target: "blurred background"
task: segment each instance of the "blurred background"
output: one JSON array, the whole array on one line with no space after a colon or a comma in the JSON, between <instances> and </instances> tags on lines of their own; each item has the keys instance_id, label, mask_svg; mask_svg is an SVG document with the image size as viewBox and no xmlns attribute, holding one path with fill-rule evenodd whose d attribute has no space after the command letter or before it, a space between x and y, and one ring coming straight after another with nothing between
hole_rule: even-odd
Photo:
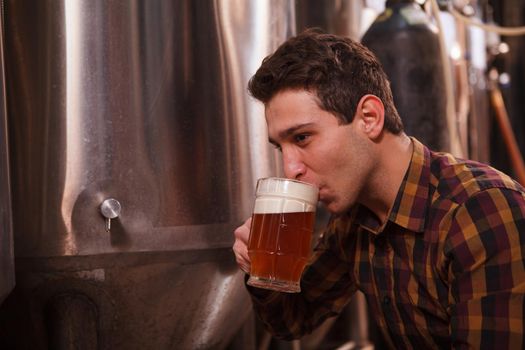
<instances>
[{"instance_id":1,"label":"blurred background","mask_svg":"<svg viewBox=\"0 0 525 350\"><path fill-rule=\"evenodd\" d=\"M520 0L387 0L0 0L0 349L342 349L383 348L361 294L356 296L339 317L329 320L312 334L293 342L278 341L265 332L251 310L250 300L232 254L233 230L251 214L256 178L281 174L279 155L268 145L262 106L248 96L245 85L262 60L287 38L311 26L363 42L378 56L391 80L395 100L407 131L435 149L486 162L525 183L525 171L522 154L525 148L525 60L525 4ZM319 208L316 233L321 231L328 214Z\"/></svg>"}]
</instances>

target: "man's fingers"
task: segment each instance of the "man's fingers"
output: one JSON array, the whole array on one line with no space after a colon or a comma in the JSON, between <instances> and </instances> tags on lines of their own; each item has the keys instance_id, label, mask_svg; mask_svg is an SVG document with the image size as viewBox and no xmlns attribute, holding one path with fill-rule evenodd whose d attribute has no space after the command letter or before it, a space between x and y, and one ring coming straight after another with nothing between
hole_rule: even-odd
<instances>
[{"instance_id":1,"label":"man's fingers","mask_svg":"<svg viewBox=\"0 0 525 350\"><path fill-rule=\"evenodd\" d=\"M240 264L249 265L249 259L247 247L245 244L237 240L235 241L233 248L237 262Z\"/></svg>"},{"instance_id":2,"label":"man's fingers","mask_svg":"<svg viewBox=\"0 0 525 350\"><path fill-rule=\"evenodd\" d=\"M233 250L236 258L236 261L239 266L244 272L249 273L250 269L250 257L249 259L247 244L248 246L249 235L251 224L251 218L249 218L240 226L234 231L235 241L233 246Z\"/></svg>"}]
</instances>

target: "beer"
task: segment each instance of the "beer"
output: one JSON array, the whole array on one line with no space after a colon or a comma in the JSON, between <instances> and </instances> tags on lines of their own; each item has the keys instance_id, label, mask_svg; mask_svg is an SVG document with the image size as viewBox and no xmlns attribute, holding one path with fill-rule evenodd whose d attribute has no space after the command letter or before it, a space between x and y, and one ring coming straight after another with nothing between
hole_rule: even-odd
<instances>
[{"instance_id":1,"label":"beer","mask_svg":"<svg viewBox=\"0 0 525 350\"><path fill-rule=\"evenodd\" d=\"M254 214L252 221L252 233L249 242L248 248L251 261L251 273L263 279L284 281L288 282L299 281L303 270L309 257L312 234L315 216L315 212L295 212L291 213L280 213Z\"/></svg>"},{"instance_id":2,"label":"beer","mask_svg":"<svg viewBox=\"0 0 525 350\"><path fill-rule=\"evenodd\" d=\"M300 278L309 257L318 195L318 190L315 186L294 180L275 178L267 178L258 180L256 198L248 247L248 252L251 262L250 278L248 284L256 287L288 292L300 292Z\"/></svg>"}]
</instances>

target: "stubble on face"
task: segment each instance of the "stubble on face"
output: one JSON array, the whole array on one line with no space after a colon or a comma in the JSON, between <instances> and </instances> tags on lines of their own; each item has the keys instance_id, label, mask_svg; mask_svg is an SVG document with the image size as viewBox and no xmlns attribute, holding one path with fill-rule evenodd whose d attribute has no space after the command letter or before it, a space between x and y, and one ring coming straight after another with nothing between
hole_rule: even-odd
<instances>
[{"instance_id":1,"label":"stubble on face","mask_svg":"<svg viewBox=\"0 0 525 350\"><path fill-rule=\"evenodd\" d=\"M285 169L291 164L298 164L306 170L299 179L317 185L320 191L320 199L331 213L344 213L364 196L366 191L368 178L371 174L373 162L370 142L360 129L360 125L355 120L349 124L341 124L339 119L332 113L320 108L317 99L313 93L305 91L284 91L274 96L266 106L266 117L268 125L270 141L282 149ZM305 144L298 144L294 142L295 132L284 132L288 130L293 130L299 125L311 125L307 127L298 129L299 134L303 132L307 133L309 138ZM287 176L294 177L293 171L289 171Z\"/></svg>"},{"instance_id":2,"label":"stubble on face","mask_svg":"<svg viewBox=\"0 0 525 350\"><path fill-rule=\"evenodd\" d=\"M346 133L347 139L342 144L338 153L334 157L334 164L336 165L332 174L330 184L333 195L332 200L326 204L329 211L335 214L342 214L346 212L358 203L362 205L365 201L370 190L369 182L373 176L375 167L373 154L370 142L357 131L352 128Z\"/></svg>"}]
</instances>

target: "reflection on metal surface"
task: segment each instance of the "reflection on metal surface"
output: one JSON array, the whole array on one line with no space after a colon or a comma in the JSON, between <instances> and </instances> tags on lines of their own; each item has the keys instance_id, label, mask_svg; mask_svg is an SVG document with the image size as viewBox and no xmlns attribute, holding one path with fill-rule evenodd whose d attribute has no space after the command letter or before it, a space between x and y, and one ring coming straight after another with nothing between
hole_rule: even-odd
<instances>
[{"instance_id":1,"label":"reflection on metal surface","mask_svg":"<svg viewBox=\"0 0 525 350\"><path fill-rule=\"evenodd\" d=\"M20 315L19 305L32 305L28 313L47 308L50 317L71 307L62 303L71 300L78 309L95 302L100 313L97 345L101 348L135 347L152 348L221 348L244 321L250 303L231 253L232 230L250 214L256 178L276 174L274 152L268 144L262 107L247 96L245 85L263 58L295 30L293 1L204 1L174 0L123 1L83 0L54 1L9 0L5 2L6 54L9 130L13 146L11 150L14 237L20 285L18 292L6 308ZM117 220L111 220L109 234L101 222L100 205L108 198L117 198L123 209ZM11 341L29 341L15 335L32 328L45 339L38 315L10 328ZM74 296L56 299L65 290L74 290ZM63 332L50 330L57 337L56 344L62 344ZM38 290L36 296L28 296L27 290ZM126 265L118 265L123 260L133 261ZM49 323L60 327L59 321Z\"/></svg>"},{"instance_id":2,"label":"reflection on metal surface","mask_svg":"<svg viewBox=\"0 0 525 350\"><path fill-rule=\"evenodd\" d=\"M106 4L98 1L37 2L37 14L29 14L28 6L32 1L14 1L6 3L10 48L7 61L11 77L10 114L19 116L13 126L14 214L18 232L16 248L18 256L89 255L95 245L100 253L140 249L143 241L157 240L164 249L182 249L170 243L173 237L165 228L196 225L235 224L249 215L255 178L272 174L275 167L272 150L267 144L265 125L261 107L246 96L245 83L266 54L292 32L289 21L294 19L289 2L259 2L227 1L223 2L159 1L137 2L113 1ZM118 198L127 211L119 220L128 243L124 245L112 244L102 235L96 212L102 200L109 197ZM231 239L231 233L227 230L216 234L221 235L226 246ZM34 219L24 221L23 216L29 212ZM25 67L18 66L20 56L24 58ZM20 198L34 198L21 204ZM151 235L158 230L164 234Z\"/></svg>"},{"instance_id":3,"label":"reflection on metal surface","mask_svg":"<svg viewBox=\"0 0 525 350\"><path fill-rule=\"evenodd\" d=\"M298 31L313 27L317 27L328 33L346 36L358 41L364 31L363 26L368 26L364 10L364 2L359 0L326 0L322 1L314 0L296 0L296 5L297 25Z\"/></svg>"},{"instance_id":4,"label":"reflection on metal surface","mask_svg":"<svg viewBox=\"0 0 525 350\"><path fill-rule=\"evenodd\" d=\"M0 16L0 305L13 288L15 284L13 241L12 236L11 206L9 166L6 109L4 63L3 59L4 55L3 30L3 20Z\"/></svg>"}]
</instances>

